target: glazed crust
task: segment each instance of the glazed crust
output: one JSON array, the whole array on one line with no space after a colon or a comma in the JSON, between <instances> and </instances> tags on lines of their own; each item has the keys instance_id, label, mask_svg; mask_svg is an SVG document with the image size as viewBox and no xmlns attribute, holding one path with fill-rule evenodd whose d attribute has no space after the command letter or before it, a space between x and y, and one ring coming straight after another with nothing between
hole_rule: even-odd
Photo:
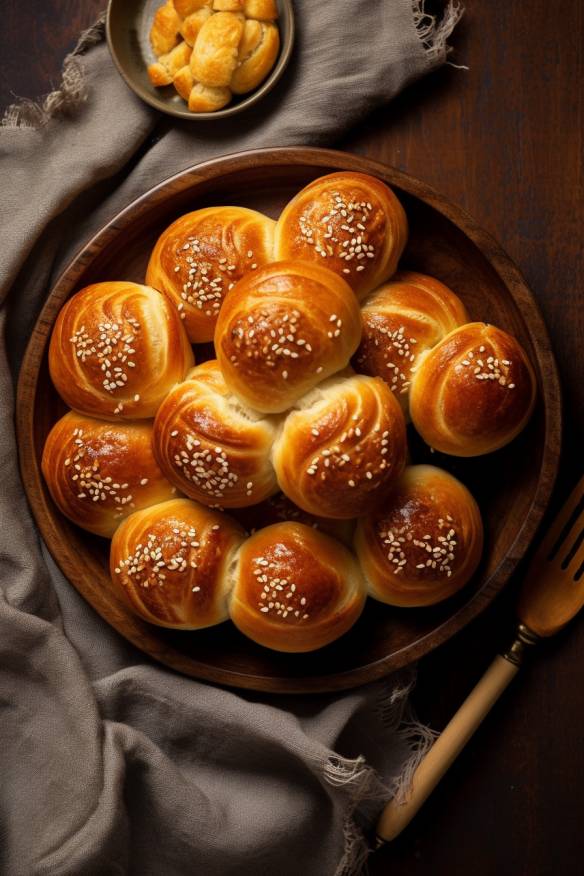
<instances>
[{"instance_id":1,"label":"glazed crust","mask_svg":"<svg viewBox=\"0 0 584 876\"><path fill-rule=\"evenodd\" d=\"M342 373L322 384L297 403L297 409L288 414L274 447L273 460L280 488L293 502L306 511L319 516L341 519L354 518L379 505L404 469L407 451L405 421L399 405L385 383L378 378Z\"/></svg>"},{"instance_id":2,"label":"glazed crust","mask_svg":"<svg viewBox=\"0 0 584 876\"><path fill-rule=\"evenodd\" d=\"M154 426L154 452L162 469L173 484L189 497L208 505L232 508L256 504L277 491L275 473L269 459L276 431L276 421L243 407L228 391L216 361L211 360L195 368L172 390L159 409Z\"/></svg>"},{"instance_id":3,"label":"glazed crust","mask_svg":"<svg viewBox=\"0 0 584 876\"><path fill-rule=\"evenodd\" d=\"M409 418L409 389L413 373L422 354L437 344L447 333L468 321L468 315L462 302L448 287L432 277L409 271L398 271L391 280L368 295L362 306L363 332L360 345L353 359L353 365L358 372L383 378L399 401L405 416Z\"/></svg>"},{"instance_id":4,"label":"glazed crust","mask_svg":"<svg viewBox=\"0 0 584 876\"><path fill-rule=\"evenodd\" d=\"M243 530L230 518L186 499L175 499L132 514L115 532L111 545L110 569L113 586L134 613L153 624L180 629L199 629L220 623L228 618L228 569L244 536Z\"/></svg>"},{"instance_id":5,"label":"glazed crust","mask_svg":"<svg viewBox=\"0 0 584 876\"><path fill-rule=\"evenodd\" d=\"M88 416L110 419L137 419L153 417L160 403L173 385L181 380L194 363L193 353L178 313L166 297L154 289L134 283L113 281L94 284L84 288L66 302L56 320L49 347L49 367L52 380L57 390L68 406Z\"/></svg>"},{"instance_id":6,"label":"glazed crust","mask_svg":"<svg viewBox=\"0 0 584 876\"><path fill-rule=\"evenodd\" d=\"M536 396L536 381L533 369L524 350L515 338L494 326L483 323L469 323L451 332L421 360L413 377L410 393L410 413L415 428L430 446L446 454L468 457L489 453L507 444L525 427L532 413Z\"/></svg>"},{"instance_id":7,"label":"glazed crust","mask_svg":"<svg viewBox=\"0 0 584 876\"><path fill-rule=\"evenodd\" d=\"M225 206L205 208L182 216L171 224L159 238L151 254L146 273L146 282L163 292L173 303L184 323L188 335L193 344L212 340L220 308L227 292L241 278L272 260L274 221L261 213L246 208Z\"/></svg>"},{"instance_id":8,"label":"glazed crust","mask_svg":"<svg viewBox=\"0 0 584 876\"><path fill-rule=\"evenodd\" d=\"M320 266L304 262L282 262L268 265L244 277L228 295L220 313L215 332L215 349L226 383L235 394L250 406L265 412L281 412L291 407L296 400L326 377L345 367L358 345L361 333L361 319L358 304L348 285L334 273Z\"/></svg>"},{"instance_id":9,"label":"glazed crust","mask_svg":"<svg viewBox=\"0 0 584 876\"><path fill-rule=\"evenodd\" d=\"M380 510L359 520L355 540L356 553L367 582L369 596L391 605L409 607L430 605L446 599L461 589L474 574L481 557L483 542L483 530L479 510L469 491L455 478L443 470L426 465L408 467Z\"/></svg>"},{"instance_id":10,"label":"glazed crust","mask_svg":"<svg viewBox=\"0 0 584 876\"><path fill-rule=\"evenodd\" d=\"M301 190L285 207L276 225L275 259L299 259L321 263L345 279L360 299L391 277L395 271L407 239L408 228L406 215L398 199L386 185L372 176L354 172L344 171L320 177Z\"/></svg>"},{"instance_id":11,"label":"glazed crust","mask_svg":"<svg viewBox=\"0 0 584 876\"><path fill-rule=\"evenodd\" d=\"M64 515L81 527L100 536L111 537L121 521L138 509L148 507L175 497L177 491L164 476L154 457L152 449L152 425L150 421L127 423L111 423L86 417L71 410L53 426L45 443L42 459L42 471L53 500Z\"/></svg>"},{"instance_id":12,"label":"glazed crust","mask_svg":"<svg viewBox=\"0 0 584 876\"><path fill-rule=\"evenodd\" d=\"M311 651L329 644L347 631L357 620L363 608L365 596L364 579L353 556L344 546L312 528L299 523L281 523L262 529L243 544L233 568L233 587L230 603L230 617L240 631L261 645L278 651L299 652Z\"/></svg>"}]
</instances>

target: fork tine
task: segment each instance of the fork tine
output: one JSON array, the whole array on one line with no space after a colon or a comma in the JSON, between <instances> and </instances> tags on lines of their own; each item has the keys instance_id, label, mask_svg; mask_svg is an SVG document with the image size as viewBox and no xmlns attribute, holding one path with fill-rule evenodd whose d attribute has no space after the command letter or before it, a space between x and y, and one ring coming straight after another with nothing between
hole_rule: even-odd
<instances>
[{"instance_id":1,"label":"fork tine","mask_svg":"<svg viewBox=\"0 0 584 876\"><path fill-rule=\"evenodd\" d=\"M567 547L567 551L564 556L561 562L561 566L562 570L566 570L582 555L582 546L584 539L584 526L580 525L576 530L576 536L570 545L567 544L561 548ZM579 517L584 517L584 514L580 513ZM564 550L561 551L564 555ZM575 522L579 522L579 519Z\"/></svg>"},{"instance_id":2,"label":"fork tine","mask_svg":"<svg viewBox=\"0 0 584 876\"><path fill-rule=\"evenodd\" d=\"M532 560L532 567L536 566L541 563L553 560L581 517L584 510L584 476L582 476L542 541Z\"/></svg>"}]
</instances>

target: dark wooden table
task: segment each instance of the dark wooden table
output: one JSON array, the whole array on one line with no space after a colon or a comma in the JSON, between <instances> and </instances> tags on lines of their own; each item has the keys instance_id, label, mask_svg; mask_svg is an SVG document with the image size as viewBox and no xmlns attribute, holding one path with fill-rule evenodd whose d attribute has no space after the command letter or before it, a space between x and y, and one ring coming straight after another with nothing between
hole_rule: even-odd
<instances>
[{"instance_id":1,"label":"dark wooden table","mask_svg":"<svg viewBox=\"0 0 584 876\"><path fill-rule=\"evenodd\" d=\"M410 89L338 145L394 165L429 182L467 210L498 238L523 271L540 303L552 337L563 380L566 419L563 463L552 511L582 471L584 410L584 264L584 193L582 167L584 152L584 2L580 0L495 0L491 3L464 0L467 12L454 37L456 64L469 64L468 72L447 67ZM541 650L538 660L516 681L405 835L372 859L371 873L495 876L572 876L584 872L584 689L581 666L584 661L584 623L582 618ZM3 74L0 84L0 108L10 103L14 95L34 97L59 83L61 62L82 28L92 23L105 0L44 0L24 5L8 0L4 4L0 40ZM481 618L421 664L415 700L421 717L440 729L475 682L511 628L512 604L518 578Z\"/></svg>"}]
</instances>

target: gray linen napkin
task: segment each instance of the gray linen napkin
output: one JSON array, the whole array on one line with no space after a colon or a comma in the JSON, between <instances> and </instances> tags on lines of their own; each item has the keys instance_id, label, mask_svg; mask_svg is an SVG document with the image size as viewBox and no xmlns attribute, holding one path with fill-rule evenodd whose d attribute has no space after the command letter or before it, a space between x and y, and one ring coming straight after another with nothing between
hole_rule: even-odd
<instances>
[{"instance_id":1,"label":"gray linen napkin","mask_svg":"<svg viewBox=\"0 0 584 876\"><path fill-rule=\"evenodd\" d=\"M367 852L361 831L385 797L406 786L409 771L432 734L414 723L406 699L414 677L409 673L343 695L296 698L236 693L184 678L157 666L118 637L77 594L54 565L35 532L18 474L12 418L15 376L33 322L54 279L74 251L121 207L166 177L201 160L250 147L329 143L370 110L446 60L446 41L461 13L450 3L440 26L423 13L420 0L337 0L327 3L296 0L299 33L293 63L285 80L257 109L237 119L209 124L171 124L140 102L117 76L104 43L102 22L87 32L65 63L61 88L38 105L26 101L9 109L0 129L1 204L0 294L3 337L0 365L2 415L0 427L0 872L13 876L84 876L126 873L157 876L178 874L312 876L357 873Z\"/></svg>"}]
</instances>

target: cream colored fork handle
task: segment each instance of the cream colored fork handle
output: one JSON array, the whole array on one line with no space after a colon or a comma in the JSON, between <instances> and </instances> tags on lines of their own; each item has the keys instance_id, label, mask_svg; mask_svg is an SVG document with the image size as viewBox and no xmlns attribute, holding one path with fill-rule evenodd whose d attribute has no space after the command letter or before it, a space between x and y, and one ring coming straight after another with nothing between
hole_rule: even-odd
<instances>
[{"instance_id":1,"label":"cream colored fork handle","mask_svg":"<svg viewBox=\"0 0 584 876\"><path fill-rule=\"evenodd\" d=\"M441 734L415 771L409 796L405 803L399 805L392 801L383 810L377 825L377 834L380 841L391 841L401 833L421 807L518 671L518 667L503 657L497 656L484 675Z\"/></svg>"}]
</instances>

